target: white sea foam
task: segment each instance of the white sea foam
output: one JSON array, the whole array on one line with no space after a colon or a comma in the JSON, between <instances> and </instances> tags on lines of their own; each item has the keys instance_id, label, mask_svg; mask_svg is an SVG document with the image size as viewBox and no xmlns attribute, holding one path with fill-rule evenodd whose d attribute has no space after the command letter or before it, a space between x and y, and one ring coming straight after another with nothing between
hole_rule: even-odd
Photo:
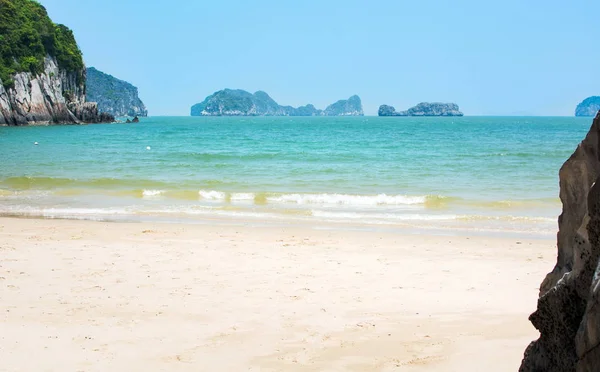
<instances>
[{"instance_id":1,"label":"white sea foam","mask_svg":"<svg viewBox=\"0 0 600 372\"><path fill-rule=\"evenodd\" d=\"M538 222L555 223L557 218L551 217L543 217L521 216L516 216L506 215L502 216L484 215L460 215L457 219L465 221L504 221L509 222L513 221L534 222Z\"/></svg>"},{"instance_id":2,"label":"white sea foam","mask_svg":"<svg viewBox=\"0 0 600 372\"><path fill-rule=\"evenodd\" d=\"M226 193L218 191L210 190L200 190L199 192L199 196L204 199L211 200L225 200L226 198Z\"/></svg>"},{"instance_id":3,"label":"white sea foam","mask_svg":"<svg viewBox=\"0 0 600 372\"><path fill-rule=\"evenodd\" d=\"M44 208L40 208L28 206L12 206L10 207L0 208L0 213L12 215L13 214L27 216L59 217L77 216L79 215L83 216L104 215L126 215L131 214L131 211L121 208L80 208L76 207L68 208L58 208L52 207Z\"/></svg>"},{"instance_id":4,"label":"white sea foam","mask_svg":"<svg viewBox=\"0 0 600 372\"><path fill-rule=\"evenodd\" d=\"M427 197L425 196L388 195L384 194L374 195L328 194L285 194L277 196L267 197L267 201L271 202L305 204L331 204L354 205L361 205L365 206L372 205L410 205L425 204Z\"/></svg>"},{"instance_id":5,"label":"white sea foam","mask_svg":"<svg viewBox=\"0 0 600 372\"><path fill-rule=\"evenodd\" d=\"M143 196L146 197L155 197L160 195L164 192L161 190L143 190Z\"/></svg>"},{"instance_id":6,"label":"white sea foam","mask_svg":"<svg viewBox=\"0 0 600 372\"><path fill-rule=\"evenodd\" d=\"M267 203L291 203L300 205L309 204L334 205L348 205L365 206L388 205L421 205L427 203L427 196L387 195L388 194L368 195L336 194L321 193L323 194L307 194L293 193L291 194L273 194L266 197ZM218 200L241 201L250 201L255 199L256 194L252 193L233 193L229 194L221 191L211 190L200 190L199 194L202 199L220 201Z\"/></svg>"},{"instance_id":7,"label":"white sea foam","mask_svg":"<svg viewBox=\"0 0 600 372\"><path fill-rule=\"evenodd\" d=\"M235 193L231 194L230 200L235 201L253 201L255 198L255 194L251 193Z\"/></svg>"}]
</instances>

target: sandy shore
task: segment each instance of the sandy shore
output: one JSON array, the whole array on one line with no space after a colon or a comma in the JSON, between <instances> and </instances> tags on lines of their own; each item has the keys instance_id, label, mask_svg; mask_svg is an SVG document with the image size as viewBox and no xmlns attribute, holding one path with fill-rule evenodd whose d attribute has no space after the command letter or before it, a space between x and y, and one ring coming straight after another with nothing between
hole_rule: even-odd
<instances>
[{"instance_id":1,"label":"sandy shore","mask_svg":"<svg viewBox=\"0 0 600 372\"><path fill-rule=\"evenodd\" d=\"M391 232L320 230L310 228L188 225L20 219L1 218L0 229L0 371L322 371L517 371L525 346L538 335L526 318L535 308L538 285L555 260L555 241L474 237L403 235Z\"/></svg>"}]
</instances>

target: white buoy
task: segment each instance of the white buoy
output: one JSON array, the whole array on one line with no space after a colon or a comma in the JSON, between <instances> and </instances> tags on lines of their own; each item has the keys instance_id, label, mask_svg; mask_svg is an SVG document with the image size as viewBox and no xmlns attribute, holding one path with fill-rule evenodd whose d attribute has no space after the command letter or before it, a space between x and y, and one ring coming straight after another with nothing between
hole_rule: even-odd
<instances>
[{"instance_id":1,"label":"white buoy","mask_svg":"<svg viewBox=\"0 0 600 372\"><path fill-rule=\"evenodd\" d=\"M151 150L151 147L149 146L146 147L147 150Z\"/></svg>"},{"instance_id":2,"label":"white buoy","mask_svg":"<svg viewBox=\"0 0 600 372\"><path fill-rule=\"evenodd\" d=\"M38 142L34 142L34 145L38 145Z\"/></svg>"}]
</instances>

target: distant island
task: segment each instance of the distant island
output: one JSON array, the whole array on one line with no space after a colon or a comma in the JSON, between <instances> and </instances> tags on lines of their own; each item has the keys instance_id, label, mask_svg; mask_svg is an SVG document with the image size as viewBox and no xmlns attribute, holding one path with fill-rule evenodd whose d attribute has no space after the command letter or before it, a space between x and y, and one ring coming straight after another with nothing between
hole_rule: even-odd
<instances>
[{"instance_id":1,"label":"distant island","mask_svg":"<svg viewBox=\"0 0 600 372\"><path fill-rule=\"evenodd\" d=\"M378 112L378 116L463 116L463 113L459 110L459 106L454 103L441 103L435 102L433 103L423 102L405 111L397 112L393 106L385 105L380 105Z\"/></svg>"},{"instance_id":2,"label":"distant island","mask_svg":"<svg viewBox=\"0 0 600 372\"><path fill-rule=\"evenodd\" d=\"M216 92L206 98L203 102L196 104L191 107L191 116L360 116L364 115L361 100L357 95L355 95L346 100L340 100L330 105L324 110L317 109L311 104L295 108L291 106L281 106L264 91L258 91L253 94L243 90L224 89Z\"/></svg>"},{"instance_id":3,"label":"distant island","mask_svg":"<svg viewBox=\"0 0 600 372\"><path fill-rule=\"evenodd\" d=\"M148 112L144 104L138 96L138 88L129 83L102 72L93 67L87 68L86 92L86 101L97 102L99 111L106 112L117 117L123 117L128 116L132 117L141 116L146 117Z\"/></svg>"},{"instance_id":4,"label":"distant island","mask_svg":"<svg viewBox=\"0 0 600 372\"><path fill-rule=\"evenodd\" d=\"M585 99L577 105L575 112L575 116L581 116L592 117L596 115L600 109L600 96L592 96Z\"/></svg>"}]
</instances>

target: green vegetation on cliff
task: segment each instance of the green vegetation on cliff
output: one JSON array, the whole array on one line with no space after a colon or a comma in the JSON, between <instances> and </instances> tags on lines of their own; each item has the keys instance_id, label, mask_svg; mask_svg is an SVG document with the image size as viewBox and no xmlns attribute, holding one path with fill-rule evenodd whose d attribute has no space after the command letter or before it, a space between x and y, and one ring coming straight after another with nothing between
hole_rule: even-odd
<instances>
[{"instance_id":1,"label":"green vegetation on cliff","mask_svg":"<svg viewBox=\"0 0 600 372\"><path fill-rule=\"evenodd\" d=\"M53 23L42 5L32 0L0 0L0 78L5 87L9 87L13 85L12 75L19 72L31 72L39 75L44 69L44 58L48 55L55 57L60 68L69 71L83 71L84 65L82 56L71 30L63 25Z\"/></svg>"},{"instance_id":2,"label":"green vegetation on cliff","mask_svg":"<svg viewBox=\"0 0 600 372\"><path fill-rule=\"evenodd\" d=\"M138 96L138 89L129 83L102 72L93 67L87 68L86 85L86 102L98 102L98 109L102 112L106 112L117 117L132 116L147 116L147 111L145 106Z\"/></svg>"}]
</instances>

